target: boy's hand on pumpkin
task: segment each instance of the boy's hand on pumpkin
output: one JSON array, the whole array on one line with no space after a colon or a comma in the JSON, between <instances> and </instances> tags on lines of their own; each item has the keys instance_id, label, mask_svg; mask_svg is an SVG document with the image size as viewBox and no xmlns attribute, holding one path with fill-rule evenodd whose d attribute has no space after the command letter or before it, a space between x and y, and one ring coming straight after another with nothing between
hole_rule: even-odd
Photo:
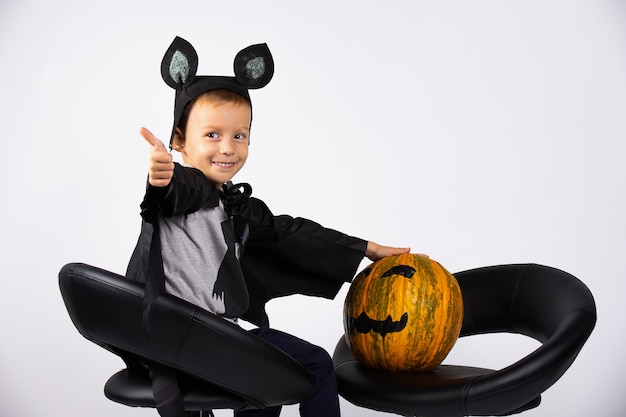
<instances>
[{"instance_id":1,"label":"boy's hand on pumpkin","mask_svg":"<svg viewBox=\"0 0 626 417\"><path fill-rule=\"evenodd\" d=\"M146 128L142 126L139 133L152 147L150 152L148 169L149 177L149 184L155 187L165 187L169 185L173 176L174 170L174 165L172 156L167 150L162 141L157 138Z\"/></svg>"},{"instance_id":2,"label":"boy's hand on pumpkin","mask_svg":"<svg viewBox=\"0 0 626 417\"><path fill-rule=\"evenodd\" d=\"M374 261L390 256L395 256L403 254L410 253L410 248L400 248L387 246L383 246L371 241L367 243L366 257L373 261Z\"/></svg>"}]
</instances>

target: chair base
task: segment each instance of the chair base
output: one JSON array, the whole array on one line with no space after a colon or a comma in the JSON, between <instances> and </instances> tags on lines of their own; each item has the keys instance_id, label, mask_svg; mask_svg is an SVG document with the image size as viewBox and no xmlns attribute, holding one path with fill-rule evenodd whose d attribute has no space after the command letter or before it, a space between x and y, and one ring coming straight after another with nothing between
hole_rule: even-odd
<instances>
[{"instance_id":1,"label":"chair base","mask_svg":"<svg viewBox=\"0 0 626 417\"><path fill-rule=\"evenodd\" d=\"M187 411L187 417L214 417L214 415L212 411L210 410L204 410L202 411Z\"/></svg>"},{"instance_id":2,"label":"chair base","mask_svg":"<svg viewBox=\"0 0 626 417\"><path fill-rule=\"evenodd\" d=\"M180 378L181 392L184 406L188 413L188 417L213 417L212 409L231 409L238 410L245 409L246 405L240 397L198 380L188 377ZM131 373L128 369L123 369L110 377L105 385L104 392L106 397L111 400L128 406L154 408L156 407L152 388L152 383L147 370L133 369Z\"/></svg>"}]
</instances>

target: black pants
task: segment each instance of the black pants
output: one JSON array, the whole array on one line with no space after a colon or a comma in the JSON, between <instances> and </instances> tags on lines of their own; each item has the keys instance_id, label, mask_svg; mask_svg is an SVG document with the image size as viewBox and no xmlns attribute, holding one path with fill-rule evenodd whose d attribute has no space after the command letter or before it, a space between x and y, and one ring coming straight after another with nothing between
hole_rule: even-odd
<instances>
[{"instance_id":1,"label":"black pants","mask_svg":"<svg viewBox=\"0 0 626 417\"><path fill-rule=\"evenodd\" d=\"M332 360L327 352L322 348L289 334L272 329L264 328L250 331L288 354L315 376L316 382L315 392L309 397L300 403L300 416L305 417L339 417L340 413L337 386ZM258 410L250 410L235 412L235 417L276 417L280 415L281 406Z\"/></svg>"}]
</instances>

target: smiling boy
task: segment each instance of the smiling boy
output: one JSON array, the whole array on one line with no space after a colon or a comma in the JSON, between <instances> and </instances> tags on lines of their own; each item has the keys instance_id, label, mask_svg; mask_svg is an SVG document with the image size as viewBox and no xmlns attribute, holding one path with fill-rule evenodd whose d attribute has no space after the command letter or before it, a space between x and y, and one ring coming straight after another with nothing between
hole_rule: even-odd
<instances>
[{"instance_id":1,"label":"smiling boy","mask_svg":"<svg viewBox=\"0 0 626 417\"><path fill-rule=\"evenodd\" d=\"M293 336L270 328L264 304L274 297L298 293L333 298L344 283L351 281L363 257L375 260L388 256L410 252L408 248L382 246L329 229L309 220L284 215L275 217L262 201L250 196L251 188L248 184L232 185L229 181L243 168L248 156L252 110L248 88L261 88L272 78L273 60L266 45L256 45L240 51L235 60L236 77L195 77L195 50L185 41L177 37L166 53L162 66L164 81L176 89L174 125L170 141L171 148L181 153L184 165L176 164L162 142L144 127L139 133L152 145L149 159L148 186L142 205L142 232L126 273L129 278L146 283L146 308L144 321L149 313L150 302L163 290L234 322L240 317L258 326L254 333L288 353L316 377L315 393L300 404L301 416L340 416L336 383L331 359L325 350ZM235 412L237 416L279 416L280 406L270 409Z\"/></svg>"}]
</instances>

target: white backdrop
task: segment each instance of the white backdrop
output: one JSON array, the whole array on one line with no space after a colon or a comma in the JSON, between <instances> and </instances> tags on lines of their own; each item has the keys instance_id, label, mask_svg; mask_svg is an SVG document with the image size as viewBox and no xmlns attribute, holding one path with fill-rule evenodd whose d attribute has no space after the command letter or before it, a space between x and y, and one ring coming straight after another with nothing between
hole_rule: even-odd
<instances>
[{"instance_id":1,"label":"white backdrop","mask_svg":"<svg viewBox=\"0 0 626 417\"><path fill-rule=\"evenodd\" d=\"M0 266L4 287L0 294L0 416L157 416L154 410L131 409L106 400L101 391L106 378L123 366L120 360L80 337L65 311L57 286L57 272L66 262L87 262L122 274L139 231L138 207L145 184L147 147L136 131L143 124L165 139L170 130L173 93L160 79L161 56L176 34L188 39L199 51L199 74L229 74L236 51L252 43L267 42L274 55L277 73L267 88L253 92L255 114L250 161L236 179L249 182L275 212L309 217L329 227L371 240L427 253L452 271L511 262L537 262L563 269L583 279L597 298L599 321L589 341L566 375L545 393L542 405L525 416L622 416L626 378L622 267L626 237L626 150L626 2L617 0L433 1L318 1L305 4L287 1L140 1L0 0L0 67L4 160L1 165L2 221ZM332 351L342 332L341 311L347 285L335 301L294 297L269 304L273 326L306 338ZM496 367L506 365L536 346L520 336L463 339L454 349L448 361ZM381 415L341 402L344 416ZM291 405L282 415L297 416L297 408Z\"/></svg>"}]
</instances>

